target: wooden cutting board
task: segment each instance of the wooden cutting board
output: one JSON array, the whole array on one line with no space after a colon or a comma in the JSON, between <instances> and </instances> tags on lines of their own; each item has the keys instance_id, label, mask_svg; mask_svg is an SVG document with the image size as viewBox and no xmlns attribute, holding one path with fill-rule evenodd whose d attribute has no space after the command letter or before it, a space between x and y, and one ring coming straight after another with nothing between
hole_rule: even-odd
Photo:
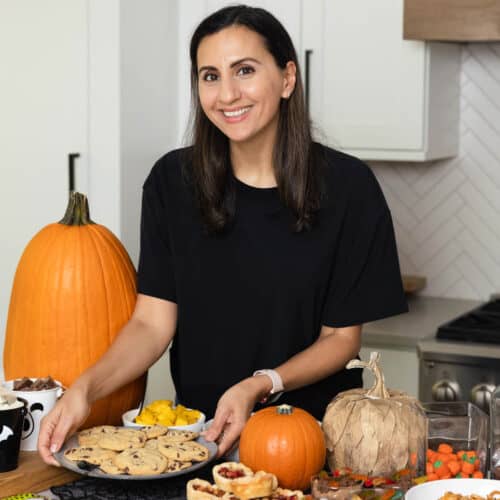
<instances>
[{"instance_id":1,"label":"wooden cutting board","mask_svg":"<svg viewBox=\"0 0 500 500\"><path fill-rule=\"evenodd\" d=\"M37 451L21 451L20 455L18 468L10 472L0 473L0 498L6 496L24 493L35 493L46 490L51 487L67 483L73 481L82 477L82 476L66 469L61 467L50 466L44 463Z\"/></svg>"}]
</instances>

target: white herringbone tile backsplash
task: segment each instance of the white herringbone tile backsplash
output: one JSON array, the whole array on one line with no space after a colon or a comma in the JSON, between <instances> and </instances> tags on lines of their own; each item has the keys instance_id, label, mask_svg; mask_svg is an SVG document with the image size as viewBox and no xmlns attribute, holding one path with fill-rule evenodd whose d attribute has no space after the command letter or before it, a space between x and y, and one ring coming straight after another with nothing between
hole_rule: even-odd
<instances>
[{"instance_id":1,"label":"white herringbone tile backsplash","mask_svg":"<svg viewBox=\"0 0 500 500\"><path fill-rule=\"evenodd\" d=\"M377 163L372 165L390 206L394 223L402 272L427 276L428 284L423 295L487 300L491 294L500 292L500 42L463 45L461 83L460 154L457 158L431 163Z\"/></svg>"}]
</instances>

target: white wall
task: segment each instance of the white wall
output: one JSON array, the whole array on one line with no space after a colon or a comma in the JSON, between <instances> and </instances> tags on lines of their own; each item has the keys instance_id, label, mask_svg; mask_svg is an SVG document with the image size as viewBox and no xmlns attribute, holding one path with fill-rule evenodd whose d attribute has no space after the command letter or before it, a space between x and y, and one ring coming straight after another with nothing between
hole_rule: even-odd
<instances>
[{"instance_id":1,"label":"white wall","mask_svg":"<svg viewBox=\"0 0 500 500\"><path fill-rule=\"evenodd\" d=\"M177 95L176 69L178 60L178 20L177 1L149 0L138 2L134 0L121 0L117 4L91 0L94 23L89 38L95 46L90 49L90 77L91 103L96 104L90 109L91 123L90 149L95 161L91 158L89 198L94 200L93 219L109 227L120 238L136 267L138 263L141 200L143 183L156 160L168 151L178 146ZM171 380L167 353L150 369L146 398L150 400L173 396L174 390ZM117 143L109 144L102 140L110 130L114 131L113 138Z\"/></svg>"},{"instance_id":2,"label":"white wall","mask_svg":"<svg viewBox=\"0 0 500 500\"><path fill-rule=\"evenodd\" d=\"M17 81L13 70L3 86L2 102L13 102L11 118L21 117L35 123L45 135L33 133L40 146L26 134L26 124L18 130L3 115L7 130L31 154L39 154L47 139L49 128L46 124L55 104L68 110L68 124L76 123L83 130L85 139L75 146L66 136L70 133L69 126L62 129L66 134L52 132L57 151L69 142L69 151L62 151L61 196L49 195L45 205L61 200L62 206L49 217L42 211L31 211L30 225L21 221L8 225L8 231L21 227L27 232L26 242L45 224L59 220L64 213L67 193L67 176L66 155L70 150L83 154L77 165L77 189L88 193L92 219L112 230L124 244L136 266L139 250L139 222L142 185L154 162L167 151L177 146L177 31L178 17L176 0L106 0L89 0L82 2L81 29L82 48L77 58L73 50L71 58L53 58L57 67L48 70L43 58L51 49L51 42L64 54L76 43L72 39L73 23L56 22L62 5L53 1L33 15L36 0L25 0L22 5L11 0L2 5L3 21L13 29L0 31L6 38L1 51L15 68L23 68L34 59L42 67L27 79L22 71ZM173 393L168 364L163 358L153 370L159 376L152 376L150 385L158 393ZM27 183L16 172L9 178L9 169L2 169L1 182L7 191L20 198ZM29 169L44 177L36 158L24 158ZM11 281L2 274L2 294L10 297ZM37 31L36 17L42 15L53 21L47 22ZM0 342L3 347L5 326L0 309ZM22 250L17 247L11 267L13 274ZM62 91L84 87L83 97L68 91L69 99ZM13 207L2 196L2 206L5 216L11 216L6 209ZM68 71L77 81L65 80ZM38 183L38 191L45 192L46 186ZM14 182L18 177L22 183L20 188ZM2 129L1 136L12 142ZM34 18L33 30L27 22ZM4 378L0 360L0 379ZM76 106L84 110L78 115ZM16 30L16 26L23 26L24 30ZM33 47L42 52L39 57ZM29 88L29 93L24 94L24 87ZM28 190L24 195L32 199Z\"/></svg>"},{"instance_id":3,"label":"white wall","mask_svg":"<svg viewBox=\"0 0 500 500\"><path fill-rule=\"evenodd\" d=\"M431 163L372 163L374 171L381 183L393 215L402 270L402 272L427 276L428 285L422 294L454 298L488 299L490 294L500 292L500 43L464 44L461 75L460 155L453 159Z\"/></svg>"},{"instance_id":4,"label":"white wall","mask_svg":"<svg viewBox=\"0 0 500 500\"><path fill-rule=\"evenodd\" d=\"M175 76L178 64L178 9L176 1L150 0L146 3L135 0L121 0L124 4L121 19L122 38L120 58L123 84L120 89L121 121L121 166L120 235L136 267L138 262L139 251L140 208L143 183L155 161L168 151L178 146L177 133L179 126L177 118L178 86ZM146 401L174 397L167 352L149 371L146 397Z\"/></svg>"},{"instance_id":5,"label":"white wall","mask_svg":"<svg viewBox=\"0 0 500 500\"><path fill-rule=\"evenodd\" d=\"M177 1L150 0L146 3L133 0L121 0L127 7L122 11L121 22L122 33L126 32L128 36L122 36L120 57L122 80L123 84L120 89L121 121L121 207L120 236L136 265L139 253L139 238L141 191L142 184L157 159L168 151L177 146L177 131L179 127L177 119L177 82L175 76L178 63L177 27L178 23Z\"/></svg>"},{"instance_id":6,"label":"white wall","mask_svg":"<svg viewBox=\"0 0 500 500\"><path fill-rule=\"evenodd\" d=\"M45 226L61 219L66 208L68 192L68 153L82 153L76 164L76 179L80 186L85 182L87 159L87 125L88 118L87 57L88 47L87 38L88 12L86 0L48 0L41 2L30 0L3 0L0 5L0 220L3 230L0 239L1 258L0 265L0 346L3 346L12 285L17 266L24 249L33 236ZM3 377L3 355L0 359L0 377Z\"/></svg>"}]
</instances>

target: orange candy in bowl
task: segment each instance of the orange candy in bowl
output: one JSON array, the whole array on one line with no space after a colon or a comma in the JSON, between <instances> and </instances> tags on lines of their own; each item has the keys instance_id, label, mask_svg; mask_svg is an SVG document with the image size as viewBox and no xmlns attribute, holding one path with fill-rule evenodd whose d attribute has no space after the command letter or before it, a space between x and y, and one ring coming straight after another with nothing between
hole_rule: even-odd
<instances>
[{"instance_id":1,"label":"orange candy in bowl","mask_svg":"<svg viewBox=\"0 0 500 500\"><path fill-rule=\"evenodd\" d=\"M141 427L153 425L163 425L173 429L182 430L188 430L194 432L201 432L205 420L205 416L200 410L186 408L181 404L174 406L172 400L155 400L141 410L137 408L124 413L122 417L123 424L128 427Z\"/></svg>"}]
</instances>

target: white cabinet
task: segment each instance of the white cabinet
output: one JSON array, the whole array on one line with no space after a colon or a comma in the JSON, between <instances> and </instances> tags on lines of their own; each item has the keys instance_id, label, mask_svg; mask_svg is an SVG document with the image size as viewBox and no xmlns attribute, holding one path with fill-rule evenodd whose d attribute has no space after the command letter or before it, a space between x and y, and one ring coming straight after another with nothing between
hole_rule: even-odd
<instances>
[{"instance_id":1,"label":"white cabinet","mask_svg":"<svg viewBox=\"0 0 500 500\"><path fill-rule=\"evenodd\" d=\"M177 130L176 96L177 82L172 75L177 59L177 2L160 0L108 0L104 2L97 0L3 0L0 4L0 58L2 62L0 102L0 209L2 224L2 256L0 266L0 350L3 346L9 300L15 269L27 242L46 224L60 220L64 214L68 193L68 153L80 153L75 165L76 189L88 194L92 218L112 230L124 243L133 260L137 262L139 242L139 221L142 184L154 161L165 152L175 146ZM0 359L0 379L3 371Z\"/></svg>"},{"instance_id":2,"label":"white cabinet","mask_svg":"<svg viewBox=\"0 0 500 500\"><path fill-rule=\"evenodd\" d=\"M380 365L383 372L386 386L391 389L403 391L417 398L418 398L418 357L416 347L383 347L379 345L371 345L364 340L359 354L363 361L369 361L371 352L376 351L381 354ZM363 369L363 383L365 388L371 387L374 379L369 369Z\"/></svg>"},{"instance_id":3,"label":"white cabinet","mask_svg":"<svg viewBox=\"0 0 500 500\"><path fill-rule=\"evenodd\" d=\"M284 25L289 32L296 47L304 78L308 75L309 104L316 139L329 145L366 160L424 161L454 156L458 153L460 45L456 44L434 43L403 40L403 0L314 0L274 1L258 0L250 3L270 10ZM208 14L225 5L234 4L227 0L190 1L180 2L179 11L180 22L179 41L181 52L179 79L180 98L179 117L180 128L179 138L183 137L189 111L189 65L188 48L189 38L198 22ZM307 66L305 52L310 52Z\"/></svg>"},{"instance_id":4,"label":"white cabinet","mask_svg":"<svg viewBox=\"0 0 500 500\"><path fill-rule=\"evenodd\" d=\"M303 2L303 27L302 50L313 50L310 59L310 106L312 118L318 128L317 135L319 139L337 148L366 160L386 160L419 161L454 156L458 150L460 48L458 44L431 43L403 40L403 0L309 0Z\"/></svg>"}]
</instances>

